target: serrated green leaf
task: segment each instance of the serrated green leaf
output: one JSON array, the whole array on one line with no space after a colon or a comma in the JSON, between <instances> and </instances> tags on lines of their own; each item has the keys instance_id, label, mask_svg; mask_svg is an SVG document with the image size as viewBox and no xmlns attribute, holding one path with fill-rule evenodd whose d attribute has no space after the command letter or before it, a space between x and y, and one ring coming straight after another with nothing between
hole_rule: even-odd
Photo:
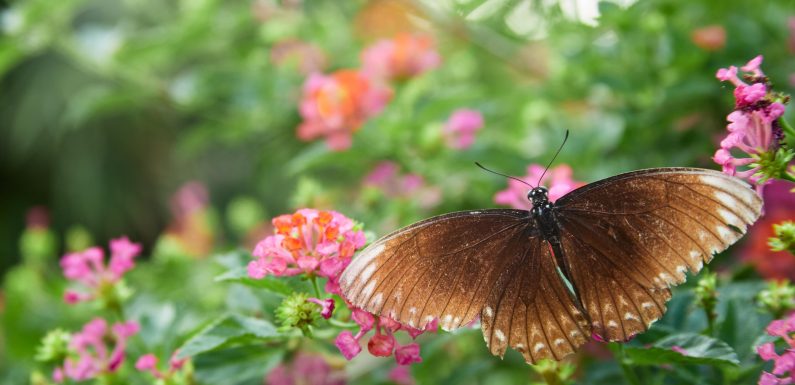
<instances>
[{"instance_id":1,"label":"serrated green leaf","mask_svg":"<svg viewBox=\"0 0 795 385\"><path fill-rule=\"evenodd\" d=\"M675 364L700 364L718 366L725 365L736 366L739 362L736 352L725 342L703 335L686 333L669 336L659 341L649 348L631 347L626 347L624 351L629 364L644 365ZM675 346L681 348L684 354L671 350Z\"/></svg>"},{"instance_id":2,"label":"serrated green leaf","mask_svg":"<svg viewBox=\"0 0 795 385\"><path fill-rule=\"evenodd\" d=\"M184 358L215 350L235 344L253 344L264 340L277 338L282 336L270 322L260 319L233 314L220 317L202 329L179 348L179 357Z\"/></svg>"}]
</instances>

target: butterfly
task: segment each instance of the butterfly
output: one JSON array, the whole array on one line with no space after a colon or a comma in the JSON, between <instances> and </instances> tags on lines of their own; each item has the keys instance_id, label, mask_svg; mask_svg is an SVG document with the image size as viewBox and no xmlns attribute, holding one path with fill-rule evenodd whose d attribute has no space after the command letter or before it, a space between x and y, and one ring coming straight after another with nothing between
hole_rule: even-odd
<instances>
[{"instance_id":1,"label":"butterfly","mask_svg":"<svg viewBox=\"0 0 795 385\"><path fill-rule=\"evenodd\" d=\"M737 241L760 215L763 202L745 181L716 171L696 168L653 168L621 174L580 187L551 203L543 186L532 188L527 195L532 210L490 209L454 212L426 219L395 231L369 245L345 269L340 280L342 292L353 305L422 330L434 319L447 331L469 324L480 315L482 333L490 353L502 357L509 346L522 354L529 364L547 358L560 360L591 339L594 334L607 341L625 341L646 330L665 313L671 287L685 281L687 272L696 273L718 253Z\"/></svg>"}]
</instances>

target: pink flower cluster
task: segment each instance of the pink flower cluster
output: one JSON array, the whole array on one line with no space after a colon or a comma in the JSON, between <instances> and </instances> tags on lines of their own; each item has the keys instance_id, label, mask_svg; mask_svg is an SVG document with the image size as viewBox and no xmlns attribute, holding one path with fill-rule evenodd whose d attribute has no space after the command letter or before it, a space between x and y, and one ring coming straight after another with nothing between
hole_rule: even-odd
<instances>
[{"instance_id":1,"label":"pink flower cluster","mask_svg":"<svg viewBox=\"0 0 795 385\"><path fill-rule=\"evenodd\" d=\"M79 282L89 290L89 292L67 290L64 295L64 300L70 304L95 299L102 291L104 287L113 285L120 280L125 273L134 267L134 259L141 251L141 245L130 241L126 236L110 241L111 256L108 264L104 265L104 251L98 247L92 247L82 252L70 253L62 257L60 264L64 275L67 279Z\"/></svg>"},{"instance_id":2,"label":"pink flower cluster","mask_svg":"<svg viewBox=\"0 0 795 385\"><path fill-rule=\"evenodd\" d=\"M302 352L297 354L290 364L280 364L272 369L267 375L265 379L265 385L343 385L346 383L344 371L338 370L334 370L322 356Z\"/></svg>"},{"instance_id":3,"label":"pink flower cluster","mask_svg":"<svg viewBox=\"0 0 795 385\"><path fill-rule=\"evenodd\" d=\"M392 95L392 91L387 87L369 78L357 70L340 70L329 75L325 75L316 73L309 76L304 85L303 96L300 106L300 113L304 121L298 127L297 136L304 141L310 141L320 137L325 137L328 147L335 151L341 151L350 148L352 141L352 134L360 128L366 120L380 113Z\"/></svg>"},{"instance_id":4,"label":"pink flower cluster","mask_svg":"<svg viewBox=\"0 0 795 385\"><path fill-rule=\"evenodd\" d=\"M293 214L282 215L272 220L276 234L267 237L258 243L253 252L255 259L248 264L248 276L259 280L267 275L282 276L289 276L301 274L315 275L328 278L325 288L328 293L341 294L338 283L339 275L349 263L354 252L364 246L366 240L363 232L355 227L355 222L336 211L322 211L311 209L301 209Z\"/></svg>"},{"instance_id":5,"label":"pink flower cluster","mask_svg":"<svg viewBox=\"0 0 795 385\"><path fill-rule=\"evenodd\" d=\"M795 313L791 313L787 318L773 321L769 324L766 330L769 335L779 337L785 341L789 347L780 355L776 353L774 342L770 342L760 345L757 349L759 356L766 361L774 361L774 367L772 373L768 372L763 372L758 384L761 385L785 385L795 383L795 337Z\"/></svg>"},{"instance_id":6,"label":"pink flower cluster","mask_svg":"<svg viewBox=\"0 0 795 385\"><path fill-rule=\"evenodd\" d=\"M436 187L425 185L425 180L421 175L413 173L401 174L399 165L394 162L388 161L382 161L376 165L368 175L363 180L363 185L377 188L386 196L392 198L411 198L424 208L429 208L438 204L441 199L441 191Z\"/></svg>"},{"instance_id":7,"label":"pink flower cluster","mask_svg":"<svg viewBox=\"0 0 795 385\"><path fill-rule=\"evenodd\" d=\"M526 176L519 178L532 185L539 184L545 186L549 189L549 199L553 202L569 192L586 184L572 179L572 169L567 165L562 165L552 168L544 175L543 179L539 180L544 172L544 167L537 164L533 164L528 167ZM497 193L494 198L495 203L509 206L519 209L527 209L529 204L527 197L528 187L516 180L508 179L508 188Z\"/></svg>"},{"instance_id":8,"label":"pink flower cluster","mask_svg":"<svg viewBox=\"0 0 795 385\"><path fill-rule=\"evenodd\" d=\"M734 93L735 99L735 110L727 116L729 134L721 141L720 146L713 157L714 161L722 166L724 173L746 179L753 183L764 184L761 180L760 167L757 163L761 154L777 150L783 137L783 132L777 120L785 112L785 106L775 100L769 87L766 77L760 68L763 59L761 55L756 57L740 68L744 72L747 83L738 77L738 69L734 66L719 69L716 75L719 80L731 82L735 87ZM733 148L749 156L743 157L736 157L732 153ZM744 171L738 171L737 168L745 166L752 167Z\"/></svg>"},{"instance_id":9,"label":"pink flower cluster","mask_svg":"<svg viewBox=\"0 0 795 385\"><path fill-rule=\"evenodd\" d=\"M439 66L441 62L441 57L436 50L434 42L429 36L401 33L391 39L384 39L377 42L362 52L363 73L376 79L395 80L410 78L421 74Z\"/></svg>"},{"instance_id":10,"label":"pink flower cluster","mask_svg":"<svg viewBox=\"0 0 795 385\"><path fill-rule=\"evenodd\" d=\"M188 360L188 358L178 359L177 357L178 351L175 351L170 358L168 370L164 372L157 369L159 360L158 357L151 353L140 356L135 365L136 369L142 372L148 372L158 379L166 379L171 378L172 375L182 369L184 365Z\"/></svg>"},{"instance_id":11,"label":"pink flower cluster","mask_svg":"<svg viewBox=\"0 0 795 385\"><path fill-rule=\"evenodd\" d=\"M483 116L479 111L468 109L458 109L452 113L445 125L443 130L443 134L446 139L448 146L454 149L465 149L469 147L474 143L475 133L483 127L484 123Z\"/></svg>"},{"instance_id":12,"label":"pink flower cluster","mask_svg":"<svg viewBox=\"0 0 795 385\"><path fill-rule=\"evenodd\" d=\"M107 321L101 318L95 318L84 326L82 331L74 334L69 343L70 356L66 358L62 366L57 367L53 373L53 380L59 384L67 378L77 381L81 381L93 378L103 373L114 372L119 369L125 358L126 341L139 331L139 325L133 321L116 323L109 327ZM114 346L108 346L109 342Z\"/></svg>"},{"instance_id":13,"label":"pink flower cluster","mask_svg":"<svg viewBox=\"0 0 795 385\"><path fill-rule=\"evenodd\" d=\"M376 331L368 341L368 350L373 356L386 357L394 354L396 361L399 365L408 365L422 361L419 345L415 342L400 346L393 335L400 330L405 330L413 339L427 331L435 331L437 327L437 319L430 323L422 330L403 325L386 317L379 317L358 308L351 307L353 320L359 325L360 329L355 335L350 331L343 331L336 337L335 344L346 359L350 360L361 352L360 340L371 330Z\"/></svg>"}]
</instances>

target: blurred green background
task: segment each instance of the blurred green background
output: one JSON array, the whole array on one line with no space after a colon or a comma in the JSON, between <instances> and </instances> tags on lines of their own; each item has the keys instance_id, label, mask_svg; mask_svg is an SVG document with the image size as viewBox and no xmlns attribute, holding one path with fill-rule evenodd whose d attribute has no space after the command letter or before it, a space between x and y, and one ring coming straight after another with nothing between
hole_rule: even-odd
<instances>
[{"instance_id":1,"label":"blurred green background","mask_svg":"<svg viewBox=\"0 0 795 385\"><path fill-rule=\"evenodd\" d=\"M466 208L493 207L493 194L505 188L505 181L473 167L474 160L511 175L523 175L529 163L547 163L568 128L572 136L555 163L572 165L575 179L587 182L642 167L684 166L717 167L710 159L725 130L725 116L733 109L732 88L714 79L717 68L743 64L758 54L764 55L763 69L779 91L792 93L795 69L794 2L790 0L746 1L626 0L622 1L448 0L441 1L199 0L20 0L0 3L0 276L21 262L20 242L29 209L39 205L48 209L57 255L70 248L98 244L123 234L145 244L145 255L186 253L201 257L240 246L249 247L271 217L305 207L334 209L361 222L376 236L429 215ZM322 140L304 143L296 138L302 85L311 68L325 73L359 66L362 48L401 32L431 34L443 61L438 68L394 85L394 96L382 113L366 122L347 151L330 152ZM459 107L479 110L486 121L473 146L463 151L447 148L440 131L449 115ZM396 162L401 174L421 175L424 187L411 194L395 194L361 183L382 160ZM204 210L199 224L181 222L177 191L200 202ZM196 274L184 271L186 293L211 281L214 267L199 266ZM282 55L285 46L296 42L311 44L315 57L301 52ZM209 294L203 310L216 308L226 293ZM50 275L57 276L55 259L49 259ZM136 282L144 292L146 278ZM15 354L17 360L34 347Z\"/></svg>"}]
</instances>

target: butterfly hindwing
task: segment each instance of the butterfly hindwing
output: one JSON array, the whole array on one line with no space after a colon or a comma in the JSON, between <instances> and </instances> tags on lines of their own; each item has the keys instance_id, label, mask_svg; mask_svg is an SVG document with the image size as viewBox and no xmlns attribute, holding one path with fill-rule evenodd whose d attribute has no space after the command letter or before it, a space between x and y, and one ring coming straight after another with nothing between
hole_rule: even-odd
<instances>
[{"instance_id":1,"label":"butterfly hindwing","mask_svg":"<svg viewBox=\"0 0 795 385\"><path fill-rule=\"evenodd\" d=\"M516 240L521 240L522 234L533 230L528 226L529 212L520 210L494 209L488 210L457 212L434 217L403 228L375 242L359 254L341 276L340 282L343 293L352 304L373 313L388 317L413 327L422 328L435 317L444 329L449 330L468 324L479 314L487 298L488 289L493 287L503 271L520 257L515 250Z\"/></svg>"},{"instance_id":2,"label":"butterfly hindwing","mask_svg":"<svg viewBox=\"0 0 795 385\"><path fill-rule=\"evenodd\" d=\"M576 190L558 200L556 216L559 223L564 257L580 300L591 318L594 331L610 341L624 340L647 329L652 322L661 317L665 310L665 303L670 297L669 287L684 282L687 270L695 273L718 252L735 242L760 215L762 202L756 193L740 180L712 170L680 168L667 168L636 171L599 181Z\"/></svg>"},{"instance_id":3,"label":"butterfly hindwing","mask_svg":"<svg viewBox=\"0 0 795 385\"><path fill-rule=\"evenodd\" d=\"M590 339L590 326L563 281L558 275L556 265L548 244L539 237L522 240L518 245L520 258L504 272L492 288L481 315L483 336L491 353L502 357L509 346L520 352L528 363L534 363L543 358L550 358L558 360L571 353Z\"/></svg>"}]
</instances>

